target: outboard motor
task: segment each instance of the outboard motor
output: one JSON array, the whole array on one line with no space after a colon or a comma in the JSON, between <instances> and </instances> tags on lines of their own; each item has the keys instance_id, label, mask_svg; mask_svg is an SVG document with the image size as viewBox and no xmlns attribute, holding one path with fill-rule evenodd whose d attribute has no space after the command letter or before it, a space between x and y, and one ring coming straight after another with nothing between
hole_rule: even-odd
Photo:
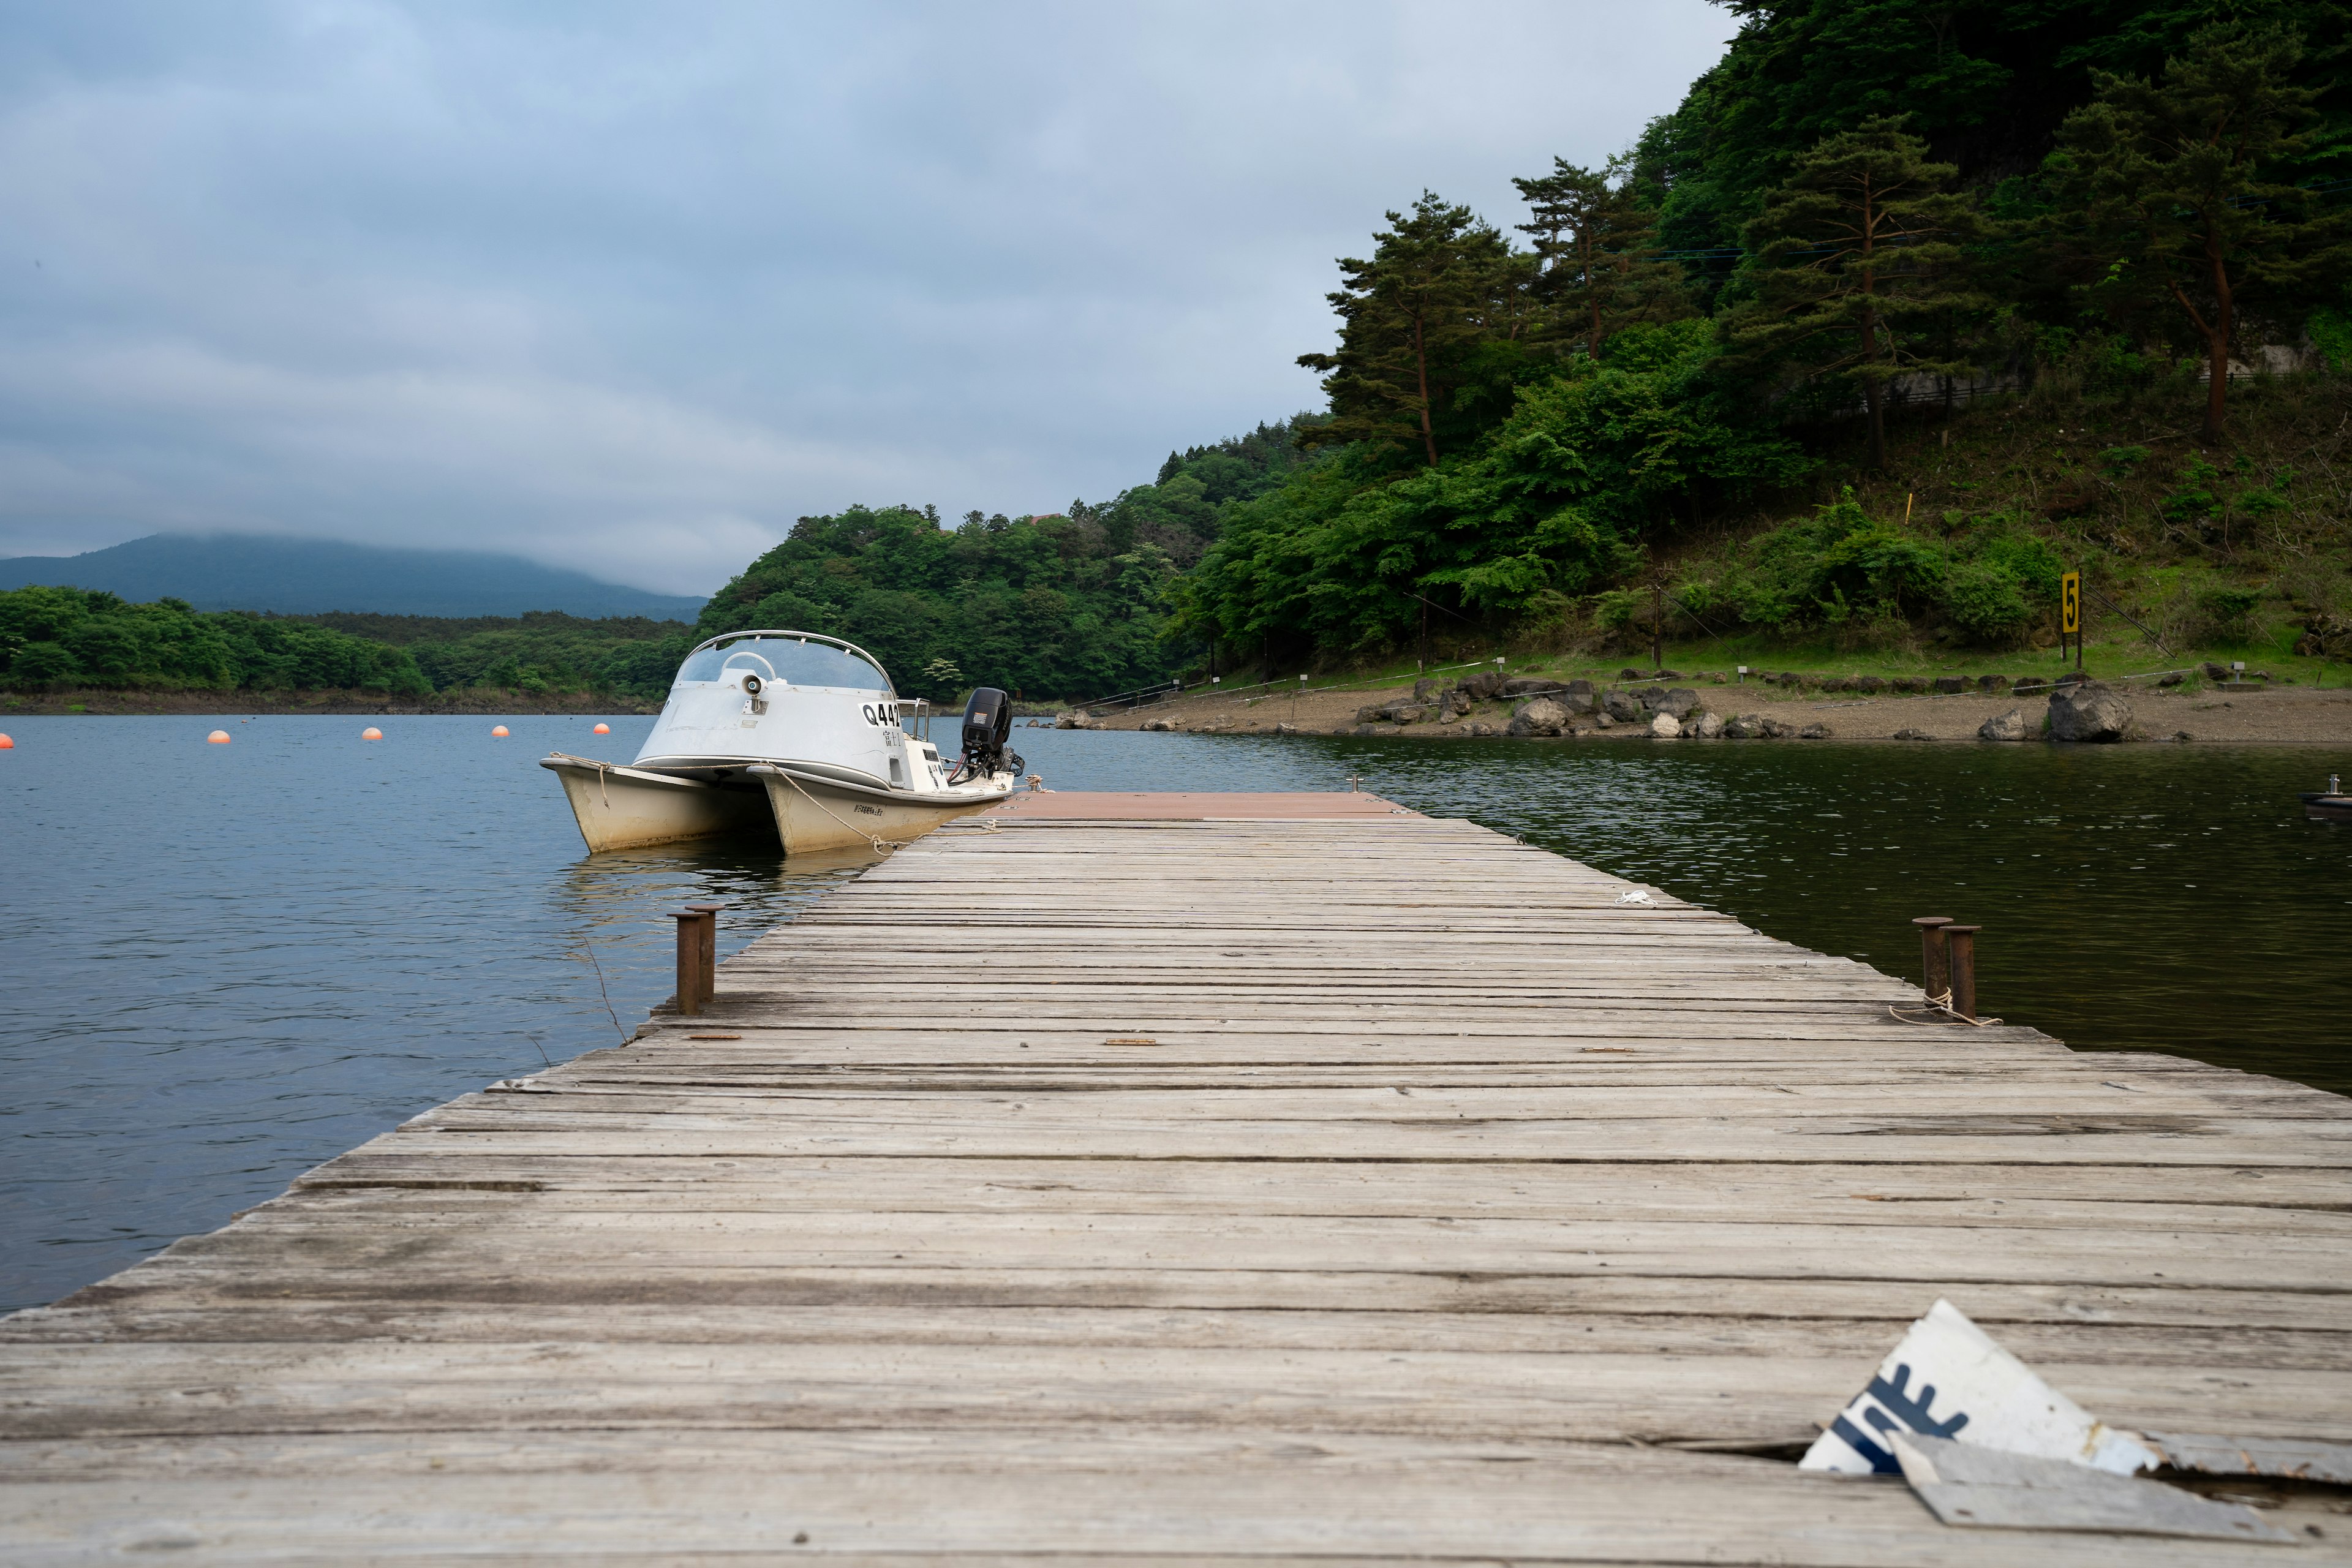
<instances>
[{"instance_id":1,"label":"outboard motor","mask_svg":"<svg viewBox=\"0 0 2352 1568\"><path fill-rule=\"evenodd\" d=\"M1012 724L1011 700L1003 689L977 687L970 698L961 725L961 752L960 771L967 775L983 777L1003 771L1019 772L1024 764L1017 755L1009 755L1005 750Z\"/></svg>"}]
</instances>

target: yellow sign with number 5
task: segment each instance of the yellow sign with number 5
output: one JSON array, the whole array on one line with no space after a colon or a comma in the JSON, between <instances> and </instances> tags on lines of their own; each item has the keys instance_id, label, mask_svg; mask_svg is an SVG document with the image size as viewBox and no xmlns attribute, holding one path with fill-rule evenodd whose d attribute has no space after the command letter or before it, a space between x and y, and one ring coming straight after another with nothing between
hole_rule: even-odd
<instances>
[{"instance_id":1,"label":"yellow sign with number 5","mask_svg":"<svg viewBox=\"0 0 2352 1568\"><path fill-rule=\"evenodd\" d=\"M2079 634L2081 627L2081 577L2079 573L2070 572L2062 576L2062 631L2070 635Z\"/></svg>"}]
</instances>

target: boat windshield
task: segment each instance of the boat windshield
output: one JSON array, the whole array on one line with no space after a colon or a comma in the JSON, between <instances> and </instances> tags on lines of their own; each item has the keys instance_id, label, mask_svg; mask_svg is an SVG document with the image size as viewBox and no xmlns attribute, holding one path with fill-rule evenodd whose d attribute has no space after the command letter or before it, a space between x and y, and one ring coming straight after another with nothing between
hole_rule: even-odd
<instances>
[{"instance_id":1,"label":"boat windshield","mask_svg":"<svg viewBox=\"0 0 2352 1568\"><path fill-rule=\"evenodd\" d=\"M677 684L717 681L731 670L747 668L767 679L779 680L787 685L844 689L887 693L892 689L885 674L866 658L829 644L796 638L761 637L742 640L697 652L684 663L677 677Z\"/></svg>"}]
</instances>

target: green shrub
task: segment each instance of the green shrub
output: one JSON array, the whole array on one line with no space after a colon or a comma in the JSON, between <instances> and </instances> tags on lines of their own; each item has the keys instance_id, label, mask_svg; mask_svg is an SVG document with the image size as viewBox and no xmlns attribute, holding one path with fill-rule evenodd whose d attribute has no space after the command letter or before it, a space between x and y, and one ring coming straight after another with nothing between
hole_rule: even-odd
<instances>
[{"instance_id":1,"label":"green shrub","mask_svg":"<svg viewBox=\"0 0 2352 1568\"><path fill-rule=\"evenodd\" d=\"M2014 643L2032 617L2032 610L2019 578L2000 563L1981 558L1956 565L1944 584L1942 607L1948 619L1976 641L1996 645Z\"/></svg>"},{"instance_id":2,"label":"green shrub","mask_svg":"<svg viewBox=\"0 0 2352 1568\"><path fill-rule=\"evenodd\" d=\"M2264 596L2264 589L2241 586L2223 586L2207 589L2198 595L2196 607L2212 637L2230 641L2242 641L2252 634L2251 616Z\"/></svg>"},{"instance_id":3,"label":"green shrub","mask_svg":"<svg viewBox=\"0 0 2352 1568\"><path fill-rule=\"evenodd\" d=\"M2329 307L2315 311L2306 322L2306 331L2328 365L2337 371L2352 370L2352 312L2341 308Z\"/></svg>"}]
</instances>

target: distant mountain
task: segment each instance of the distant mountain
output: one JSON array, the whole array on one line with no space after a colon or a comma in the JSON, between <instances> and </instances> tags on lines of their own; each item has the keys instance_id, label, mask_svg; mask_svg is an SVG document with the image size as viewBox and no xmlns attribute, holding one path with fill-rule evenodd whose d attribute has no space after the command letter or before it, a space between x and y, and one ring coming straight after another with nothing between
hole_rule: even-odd
<instances>
[{"instance_id":1,"label":"distant mountain","mask_svg":"<svg viewBox=\"0 0 2352 1568\"><path fill-rule=\"evenodd\" d=\"M457 617L505 616L551 610L586 617L632 616L693 621L706 602L700 597L656 595L507 555L379 547L278 536L158 534L70 557L26 557L0 560L0 591L37 584L110 591L136 603L175 596L201 610L239 609L303 615L334 611Z\"/></svg>"}]
</instances>

